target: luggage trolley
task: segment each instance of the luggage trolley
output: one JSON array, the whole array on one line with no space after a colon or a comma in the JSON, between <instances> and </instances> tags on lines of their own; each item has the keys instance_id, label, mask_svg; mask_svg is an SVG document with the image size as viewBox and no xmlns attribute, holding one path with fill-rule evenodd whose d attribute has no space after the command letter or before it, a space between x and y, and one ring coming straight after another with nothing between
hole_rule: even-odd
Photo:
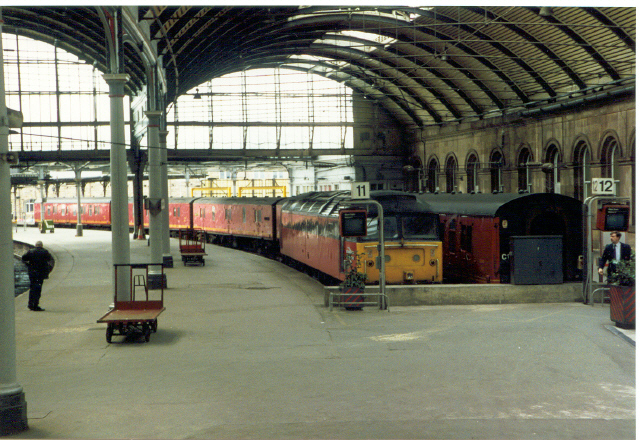
<instances>
[{"instance_id":1,"label":"luggage trolley","mask_svg":"<svg viewBox=\"0 0 640 440\"><path fill-rule=\"evenodd\" d=\"M130 291L129 300L121 301L117 300L117 291L114 295L114 307L96 322L101 323L107 323L106 336L107 343L111 343L113 334L125 336L133 334L142 334L147 342L149 342L151 333L157 331L157 318L165 309L163 304L164 288L160 287L159 299L149 300L148 278L150 266L159 266L164 278L163 264L159 263L153 264L140 263L138 264L114 264L115 272L115 285L118 286L118 267L125 266L130 267ZM145 291L136 296L136 289L141 287Z\"/></svg>"},{"instance_id":2,"label":"luggage trolley","mask_svg":"<svg viewBox=\"0 0 640 440\"><path fill-rule=\"evenodd\" d=\"M185 266L188 264L198 264L205 265L204 256L206 255L204 246L205 240L205 236L204 231L199 231L192 229L188 229L186 230L180 230L179 237L179 247L183 262Z\"/></svg>"}]
</instances>

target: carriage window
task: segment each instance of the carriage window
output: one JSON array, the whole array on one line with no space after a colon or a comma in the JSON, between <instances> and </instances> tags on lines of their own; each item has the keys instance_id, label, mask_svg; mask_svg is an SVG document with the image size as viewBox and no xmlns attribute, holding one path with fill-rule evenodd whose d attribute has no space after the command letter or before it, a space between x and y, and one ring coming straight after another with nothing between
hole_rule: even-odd
<instances>
[{"instance_id":1,"label":"carriage window","mask_svg":"<svg viewBox=\"0 0 640 440\"><path fill-rule=\"evenodd\" d=\"M242 209L242 222L245 223L246 223L246 209L244 206Z\"/></svg>"},{"instance_id":2,"label":"carriage window","mask_svg":"<svg viewBox=\"0 0 640 440\"><path fill-rule=\"evenodd\" d=\"M100 206L98 205L99 206L95 206L95 214L98 215L100 214Z\"/></svg>"},{"instance_id":3,"label":"carriage window","mask_svg":"<svg viewBox=\"0 0 640 440\"><path fill-rule=\"evenodd\" d=\"M255 222L258 223L262 221L262 211L260 210L256 210L255 213Z\"/></svg>"},{"instance_id":4,"label":"carriage window","mask_svg":"<svg viewBox=\"0 0 640 440\"><path fill-rule=\"evenodd\" d=\"M211 211L212 216L212 220L215 220L215 206L212 206Z\"/></svg>"},{"instance_id":5,"label":"carriage window","mask_svg":"<svg viewBox=\"0 0 640 440\"><path fill-rule=\"evenodd\" d=\"M226 208L225 211L225 220L230 220L231 218L231 210L228 208Z\"/></svg>"}]
</instances>

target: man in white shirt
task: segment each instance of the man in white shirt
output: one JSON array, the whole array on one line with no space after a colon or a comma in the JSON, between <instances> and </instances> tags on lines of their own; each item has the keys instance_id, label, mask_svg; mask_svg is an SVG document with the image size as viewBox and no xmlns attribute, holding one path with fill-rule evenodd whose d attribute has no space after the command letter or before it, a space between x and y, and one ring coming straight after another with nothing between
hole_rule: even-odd
<instances>
[{"instance_id":1,"label":"man in white shirt","mask_svg":"<svg viewBox=\"0 0 640 440\"><path fill-rule=\"evenodd\" d=\"M631 256L631 246L624 243L620 243L621 233L619 232L611 232L610 236L611 240L611 244L607 245L604 250L599 265L598 273L603 276L604 272L604 267L608 262L607 277L616 270L616 263L622 260L630 260Z\"/></svg>"}]
</instances>

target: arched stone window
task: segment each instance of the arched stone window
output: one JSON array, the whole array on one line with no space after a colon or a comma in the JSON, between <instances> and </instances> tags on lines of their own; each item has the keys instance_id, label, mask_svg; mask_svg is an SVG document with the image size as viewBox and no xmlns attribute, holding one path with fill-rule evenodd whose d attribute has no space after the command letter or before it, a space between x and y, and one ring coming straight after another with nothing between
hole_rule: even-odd
<instances>
[{"instance_id":1,"label":"arched stone window","mask_svg":"<svg viewBox=\"0 0 640 440\"><path fill-rule=\"evenodd\" d=\"M550 193L560 193L560 153L558 147L554 144L550 144L547 150L545 161L545 166L546 177L545 192Z\"/></svg>"},{"instance_id":2,"label":"arched stone window","mask_svg":"<svg viewBox=\"0 0 640 440\"><path fill-rule=\"evenodd\" d=\"M456 179L457 161L454 155L451 155L447 158L445 167L446 185L446 192L449 193L455 192L457 188L456 185Z\"/></svg>"},{"instance_id":3,"label":"arched stone window","mask_svg":"<svg viewBox=\"0 0 640 440\"><path fill-rule=\"evenodd\" d=\"M618 165L618 157L621 156L621 151L617 139L613 136L607 136L604 141L601 152L601 162L602 172L601 177L617 179L619 178Z\"/></svg>"},{"instance_id":4,"label":"arched stone window","mask_svg":"<svg viewBox=\"0 0 640 440\"><path fill-rule=\"evenodd\" d=\"M494 151L490 157L490 164L491 186L491 192L503 192L503 179L504 157L501 151Z\"/></svg>"},{"instance_id":5,"label":"arched stone window","mask_svg":"<svg viewBox=\"0 0 640 440\"><path fill-rule=\"evenodd\" d=\"M427 171L427 191L434 193L438 188L438 180L439 166L438 162L436 158L431 158L428 164Z\"/></svg>"},{"instance_id":6,"label":"arched stone window","mask_svg":"<svg viewBox=\"0 0 640 440\"><path fill-rule=\"evenodd\" d=\"M577 144L574 150L574 196L576 199L584 201L590 195L589 186L585 186L585 182L591 182L591 154L589 146L585 140L581 140Z\"/></svg>"},{"instance_id":7,"label":"arched stone window","mask_svg":"<svg viewBox=\"0 0 640 440\"><path fill-rule=\"evenodd\" d=\"M467 179L467 193L474 193L479 191L478 180L478 174L479 162L478 157L475 153L471 153L467 159L466 171Z\"/></svg>"},{"instance_id":8,"label":"arched stone window","mask_svg":"<svg viewBox=\"0 0 640 440\"><path fill-rule=\"evenodd\" d=\"M518 191L530 191L531 180L529 163L532 161L532 156L531 152L528 147L523 147L518 156L518 162L517 166L518 176Z\"/></svg>"}]
</instances>

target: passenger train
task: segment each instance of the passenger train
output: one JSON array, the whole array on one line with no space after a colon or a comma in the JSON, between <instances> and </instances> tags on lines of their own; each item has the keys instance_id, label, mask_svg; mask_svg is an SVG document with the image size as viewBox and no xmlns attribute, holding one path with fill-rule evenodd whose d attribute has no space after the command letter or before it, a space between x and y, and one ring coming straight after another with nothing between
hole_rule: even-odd
<instances>
[{"instance_id":1,"label":"passenger train","mask_svg":"<svg viewBox=\"0 0 640 440\"><path fill-rule=\"evenodd\" d=\"M391 284L456 282L487 283L511 283L513 267L512 241L519 237L553 236L561 238L561 270L563 282L582 280L583 229L582 204L578 199L551 193L519 194L417 194L394 191L371 191L371 197L383 205L385 216L385 251L386 281ZM207 242L249 249L302 264L338 280L345 279L345 254L351 250L362 256L362 271L366 271L368 283L373 283L380 278L376 259L378 255L377 221L375 212L368 212L370 234L361 238L340 237L338 230L338 211L351 206L348 191L314 192L287 198L171 198L168 205L171 235L177 236L180 230L193 229L205 231ZM110 199L106 198L83 199L82 223L86 226L104 227L110 224ZM49 199L45 204L45 218L53 220L54 224L74 226L76 222L76 199ZM36 203L33 208L36 221L40 222L40 203ZM129 202L129 223L133 229L133 203ZM144 210L144 225L148 227L148 211Z\"/></svg>"},{"instance_id":2,"label":"passenger train","mask_svg":"<svg viewBox=\"0 0 640 440\"><path fill-rule=\"evenodd\" d=\"M363 237L342 237L339 232L339 213L341 209L367 206L350 200L349 191L313 192L286 198L211 198L205 197L171 198L168 204L170 233L176 237L180 230L192 229L205 232L207 242L255 250L269 255L291 260L311 268L335 280L344 280L347 256L352 251L361 257L359 269L367 274L367 283L374 283L379 279L377 217L375 210L368 212L368 234ZM384 214L386 283L393 284L442 283L442 244L438 235L438 216L434 214L413 194L396 191L371 191L371 197L383 206ZM106 227L110 225L111 201L107 198L82 199L81 223L87 227ZM44 204L45 218L58 226L75 226L77 219L77 199L49 199ZM42 203L35 203L35 219L40 223ZM133 228L133 202L129 200L129 226ZM149 216L144 210L144 225L148 228Z\"/></svg>"}]
</instances>

